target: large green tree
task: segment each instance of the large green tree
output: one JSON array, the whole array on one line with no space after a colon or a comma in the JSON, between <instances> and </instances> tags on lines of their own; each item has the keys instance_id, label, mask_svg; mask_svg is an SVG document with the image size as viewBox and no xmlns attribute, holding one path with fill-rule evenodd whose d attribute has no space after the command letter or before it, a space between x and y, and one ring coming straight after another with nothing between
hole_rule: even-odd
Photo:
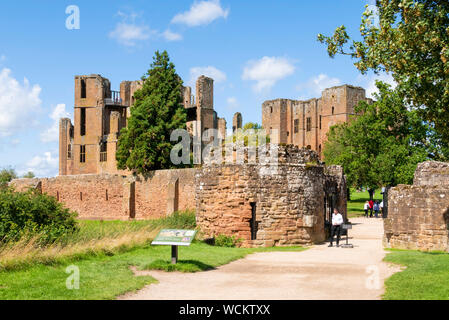
<instances>
[{"instance_id":1,"label":"large green tree","mask_svg":"<svg viewBox=\"0 0 449 320\"><path fill-rule=\"evenodd\" d=\"M418 163L429 159L440 159L447 150L441 147L440 137L428 123L422 121L416 110L410 110L403 102L401 96L388 85L377 81L379 92L376 96L377 101L372 104L363 101L355 108L359 115L354 117L351 121L333 126L328 133L328 140L325 144L324 155L327 164L338 164L344 167L349 185L355 187L366 187L375 189L382 186L412 183L414 172Z\"/></svg>"},{"instance_id":2,"label":"large green tree","mask_svg":"<svg viewBox=\"0 0 449 320\"><path fill-rule=\"evenodd\" d=\"M445 143L449 143L449 0L376 0L376 7L365 11L362 16L362 22L360 27L361 41L351 41L344 26L337 28L333 36L318 35L318 40L326 44L329 55L333 57L337 54L347 54L356 60L355 65L362 73L372 70L376 72L384 71L391 73L397 85L398 93L426 120L434 123L436 130L441 133Z\"/></svg>"},{"instance_id":3,"label":"large green tree","mask_svg":"<svg viewBox=\"0 0 449 320\"><path fill-rule=\"evenodd\" d=\"M129 169L136 173L145 174L152 170L172 168L176 166L170 162L170 153L176 142L170 142L170 136L173 130L186 128L186 112L182 103L181 91L183 83L180 77L176 72L174 64L170 60L167 51L161 53L157 51L154 56L154 60L148 72L142 77L143 87L134 93L135 102L131 109L131 114L127 128L123 128L120 134L116 156L119 169Z\"/></svg>"}]
</instances>

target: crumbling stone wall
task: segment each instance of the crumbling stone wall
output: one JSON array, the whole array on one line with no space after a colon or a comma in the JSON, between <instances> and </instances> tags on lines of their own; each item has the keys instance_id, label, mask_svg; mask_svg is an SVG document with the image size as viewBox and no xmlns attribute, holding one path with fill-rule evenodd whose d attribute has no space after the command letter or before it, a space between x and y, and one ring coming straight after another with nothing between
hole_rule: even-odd
<instances>
[{"instance_id":1,"label":"crumbling stone wall","mask_svg":"<svg viewBox=\"0 0 449 320\"><path fill-rule=\"evenodd\" d=\"M277 166L272 167L268 164L254 164L204 165L196 175L197 224L206 237L213 237L220 234L235 236L244 240L243 246L271 246L304 245L325 241L324 222L325 216L324 201L327 185L338 188L335 184L338 179L325 183L333 173L325 174L323 165L318 162L318 154L310 150L288 145L280 146ZM252 228L254 228L253 213L255 211L255 220L257 232L252 236Z\"/></svg>"},{"instance_id":2,"label":"crumbling stone wall","mask_svg":"<svg viewBox=\"0 0 449 320\"><path fill-rule=\"evenodd\" d=\"M163 170L155 171L146 178L130 176L104 174L100 175L82 175L60 176L54 178L32 179L16 179L10 183L19 191L23 191L30 187L55 197L67 207L77 212L81 219L115 219L119 220L136 219L150 219L159 218L178 210L195 209L195 189L193 185L195 169L181 169L179 170Z\"/></svg>"},{"instance_id":3,"label":"crumbling stone wall","mask_svg":"<svg viewBox=\"0 0 449 320\"><path fill-rule=\"evenodd\" d=\"M326 194L330 196L335 198L335 203L332 204L334 208L335 208L342 214L345 221L347 220L347 188L346 179L344 174L343 167L337 165L325 166L325 176L326 174L325 182L325 186ZM332 210L328 210L328 219L330 222L331 218Z\"/></svg>"},{"instance_id":4,"label":"crumbling stone wall","mask_svg":"<svg viewBox=\"0 0 449 320\"><path fill-rule=\"evenodd\" d=\"M436 186L436 185L449 187L449 163L433 161L428 161L419 164L415 172L414 181L414 185L419 186Z\"/></svg>"},{"instance_id":5,"label":"crumbling stone wall","mask_svg":"<svg viewBox=\"0 0 449 320\"><path fill-rule=\"evenodd\" d=\"M447 175L449 171L449 163L435 162L425 162L419 164L415 173L414 185L399 185L389 190L388 197L388 217L384 221L384 246L391 248L406 249L430 251L435 250L449 252L449 188L447 179Z\"/></svg>"}]
</instances>

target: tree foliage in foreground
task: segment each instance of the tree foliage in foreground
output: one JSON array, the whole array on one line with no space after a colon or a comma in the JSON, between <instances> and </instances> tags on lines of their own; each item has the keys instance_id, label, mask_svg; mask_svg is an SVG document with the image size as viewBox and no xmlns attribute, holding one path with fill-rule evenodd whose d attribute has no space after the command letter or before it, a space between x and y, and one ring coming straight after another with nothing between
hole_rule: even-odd
<instances>
[{"instance_id":1,"label":"tree foliage in foreground","mask_svg":"<svg viewBox=\"0 0 449 320\"><path fill-rule=\"evenodd\" d=\"M135 93L135 102L131 110L128 127L121 130L116 157L119 169L128 169L136 173L145 174L153 170L173 168L174 166L170 160L170 152L176 142L170 142L170 136L173 130L186 128L186 112L182 103L181 90L183 82L176 72L174 64L170 60L166 51L161 53L157 51L150 69L143 78L143 87Z\"/></svg>"},{"instance_id":2,"label":"tree foliage in foreground","mask_svg":"<svg viewBox=\"0 0 449 320\"><path fill-rule=\"evenodd\" d=\"M449 1L445 0L376 0L376 10L368 10L363 13L360 29L362 40L348 44L350 38L344 25L335 30L334 35L329 37L319 34L317 40L326 44L329 55L333 57L337 54L346 54L357 60L354 65L363 73L372 70L376 72L384 71L390 73L397 84L398 92L405 101L417 110L424 119L435 124L435 128L442 136L445 143L449 144ZM372 22L378 20L378 24Z\"/></svg>"},{"instance_id":3,"label":"tree foliage in foreground","mask_svg":"<svg viewBox=\"0 0 449 320\"><path fill-rule=\"evenodd\" d=\"M377 82L379 92L376 96L377 101L371 105L366 102L362 102L356 107L356 111L360 114L347 123L338 124L332 127L328 134L328 140L325 144L324 153L326 164L336 164L343 165L349 186L376 188L387 185L412 184L414 172L418 163L429 159L442 160L449 154L448 149L443 147L440 138L431 125L422 121L416 110L409 110L398 93L390 88L388 84Z\"/></svg>"}]
</instances>

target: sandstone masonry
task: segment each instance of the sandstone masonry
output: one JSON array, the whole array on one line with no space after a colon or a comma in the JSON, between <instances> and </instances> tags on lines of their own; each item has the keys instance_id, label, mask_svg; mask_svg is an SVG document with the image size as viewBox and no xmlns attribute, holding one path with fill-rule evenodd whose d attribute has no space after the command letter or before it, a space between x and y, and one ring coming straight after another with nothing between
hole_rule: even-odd
<instances>
[{"instance_id":1,"label":"sandstone masonry","mask_svg":"<svg viewBox=\"0 0 449 320\"><path fill-rule=\"evenodd\" d=\"M265 101L262 106L262 125L268 133L278 133L271 137L272 141L281 143L292 144L317 151L321 158L329 128L337 123L348 122L351 116L355 115L355 106L361 101L373 102L372 100L366 97L365 90L360 87L356 87L349 85L343 85L325 89L319 99L315 98L305 101L286 99L278 99Z\"/></svg>"},{"instance_id":2,"label":"sandstone masonry","mask_svg":"<svg viewBox=\"0 0 449 320\"><path fill-rule=\"evenodd\" d=\"M71 176L60 176L53 178L35 179L18 179L11 182L17 191L23 191L29 188L35 188L54 197L59 201L63 202L65 206L77 212L80 219L107 219L120 220L135 219L139 220L160 218L179 210L195 209L195 192L194 183L195 169L178 169L174 170L160 170L152 172L148 178L107 174L91 174Z\"/></svg>"},{"instance_id":3,"label":"sandstone masonry","mask_svg":"<svg viewBox=\"0 0 449 320\"><path fill-rule=\"evenodd\" d=\"M391 248L406 249L430 251L435 250L449 252L449 163L437 162L430 161L419 164L415 172L414 185L400 185L389 190L388 197L388 217L384 221L384 246Z\"/></svg>"},{"instance_id":4,"label":"sandstone masonry","mask_svg":"<svg viewBox=\"0 0 449 320\"><path fill-rule=\"evenodd\" d=\"M269 164L259 164L205 165L196 173L196 196L197 222L205 236L210 237L223 234L243 239L243 246L270 246L307 245L325 241L325 221L329 221L333 208L338 208L343 214L346 221L346 184L341 168L333 167L326 170L325 166L318 161L318 155L315 151L290 146L279 146L279 163L274 167Z\"/></svg>"}]
</instances>

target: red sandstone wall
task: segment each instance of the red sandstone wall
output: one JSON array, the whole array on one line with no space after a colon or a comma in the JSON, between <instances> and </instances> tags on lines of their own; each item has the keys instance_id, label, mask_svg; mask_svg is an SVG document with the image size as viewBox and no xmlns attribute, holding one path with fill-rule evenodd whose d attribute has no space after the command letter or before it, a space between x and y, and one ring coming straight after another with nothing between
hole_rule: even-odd
<instances>
[{"instance_id":1,"label":"red sandstone wall","mask_svg":"<svg viewBox=\"0 0 449 320\"><path fill-rule=\"evenodd\" d=\"M178 170L165 170L155 171L153 175L146 180L141 178L136 181L136 192L135 196L136 202L136 219L150 219L162 217L166 215L167 203L170 198L168 194L169 190L169 184L179 178L178 195L178 210L195 209L195 191L194 180L196 169L180 169Z\"/></svg>"},{"instance_id":2,"label":"red sandstone wall","mask_svg":"<svg viewBox=\"0 0 449 320\"><path fill-rule=\"evenodd\" d=\"M155 171L151 177L147 179L118 175L85 175L59 176L54 178L34 179L21 179L13 180L12 185L19 191L23 191L28 188L35 188L39 185L41 191L55 197L65 204L65 206L77 212L80 219L108 219L127 220L131 216L137 219L152 219L162 217L167 214L167 206L170 199L168 187L171 181L179 180L177 201L179 210L195 209L195 194L194 181L195 169L181 169L179 170L167 170Z\"/></svg>"}]
</instances>

